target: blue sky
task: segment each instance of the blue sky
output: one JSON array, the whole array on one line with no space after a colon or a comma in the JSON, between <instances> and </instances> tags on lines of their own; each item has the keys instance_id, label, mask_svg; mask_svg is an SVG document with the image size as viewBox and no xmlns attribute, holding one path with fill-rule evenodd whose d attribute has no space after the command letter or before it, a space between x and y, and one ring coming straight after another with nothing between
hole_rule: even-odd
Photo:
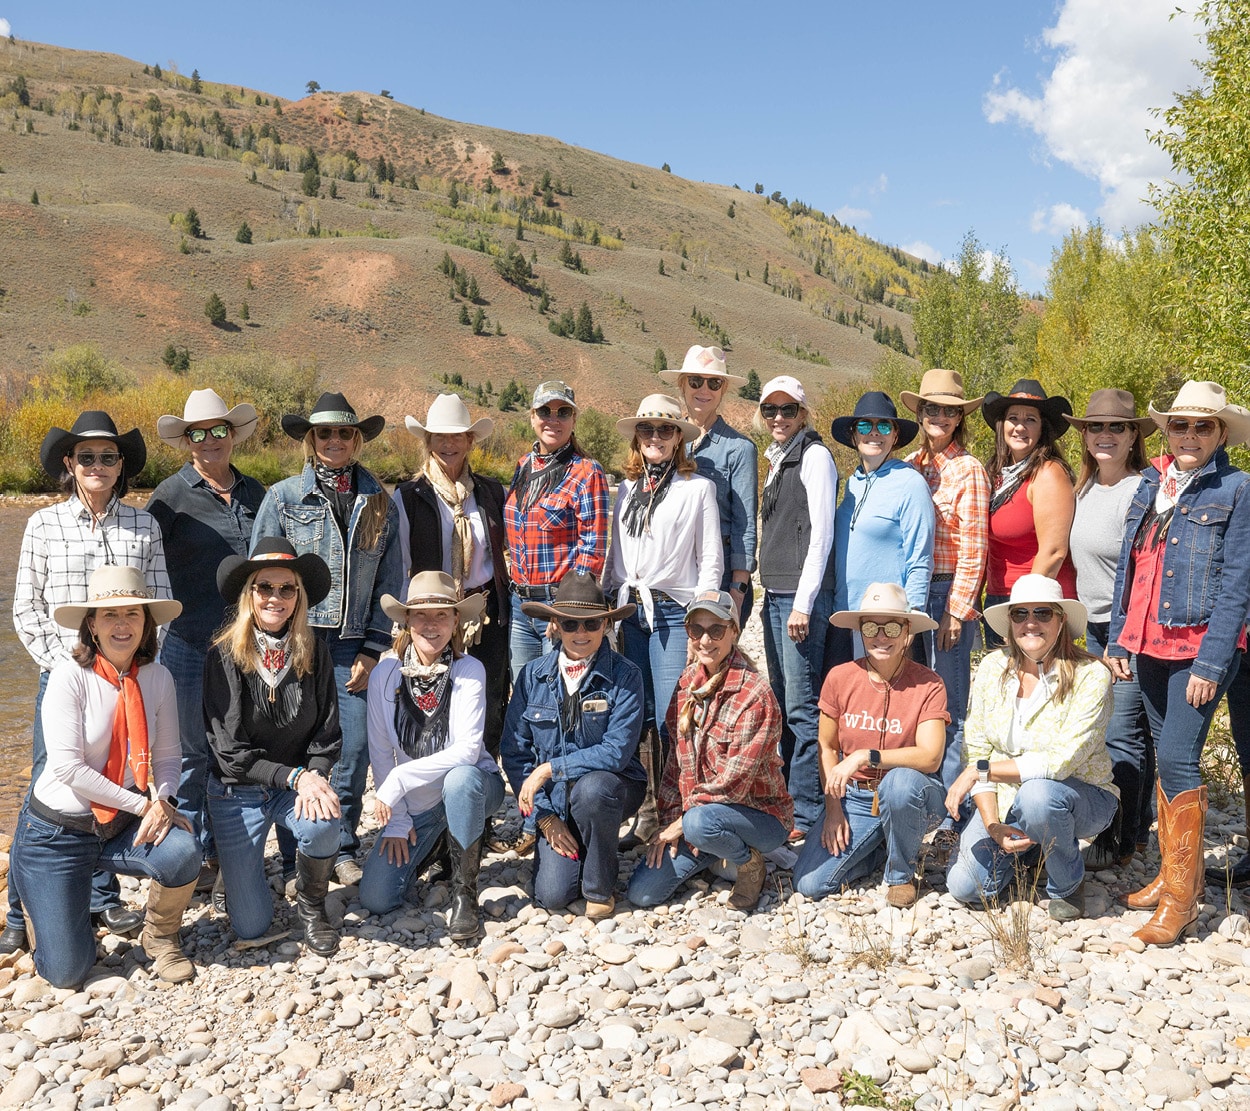
<instances>
[{"instance_id":1,"label":"blue sky","mask_svg":"<svg viewBox=\"0 0 1250 1111\"><path fill-rule=\"evenodd\" d=\"M954 255L970 229L987 248L1007 251L1026 290L1041 289L1052 250L1071 226L1099 218L1114 232L1149 219L1145 188L1168 173L1168 162L1146 139L1151 109L1198 79L1190 61L1202 48L1189 19L1168 19L1176 0L896 0L892 4L795 1L782 9L730 0L717 3L640 0L621 5L568 0L541 3L347 5L310 0L298 5L217 0L211 4L57 2L21 6L0 0L0 23L20 38L125 55L296 99L310 79L333 91L389 89L397 99L445 117L557 138L696 179L752 187L756 181L836 215L874 237L936 260Z\"/></svg>"}]
</instances>

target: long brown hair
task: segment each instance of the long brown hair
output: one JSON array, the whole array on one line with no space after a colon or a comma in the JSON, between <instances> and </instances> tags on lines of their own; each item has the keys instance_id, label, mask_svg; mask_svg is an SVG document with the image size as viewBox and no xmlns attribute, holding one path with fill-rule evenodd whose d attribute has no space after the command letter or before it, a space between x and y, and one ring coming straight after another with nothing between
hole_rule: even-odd
<instances>
[{"instance_id":1,"label":"long brown hair","mask_svg":"<svg viewBox=\"0 0 1250 1111\"><path fill-rule=\"evenodd\" d=\"M408 648L412 643L412 636L407 620L398 624L394 637L392 647L402 663ZM465 655L463 640L463 627L458 611L455 615L455 621L450 641L454 658L460 658Z\"/></svg>"},{"instance_id":2,"label":"long brown hair","mask_svg":"<svg viewBox=\"0 0 1250 1111\"><path fill-rule=\"evenodd\" d=\"M645 462L641 453L639 438L635 435L631 440L624 468L625 478L635 482L645 471ZM677 436L679 441L674 452L673 459L678 475L688 475L697 472L697 464L689 455L679 429Z\"/></svg>"},{"instance_id":3,"label":"long brown hair","mask_svg":"<svg viewBox=\"0 0 1250 1111\"><path fill-rule=\"evenodd\" d=\"M1059 679L1053 699L1056 704L1061 704L1072 691L1078 666L1086 661L1104 661L1077 645L1072 635L1064 612L1055 606L1061 620L1061 628L1056 642L1046 655L1053 660ZM1015 640L1014 625L1009 621L1003 650L1010 662L1002 677L1004 688L1010 682L1015 682L1017 677L1023 670L1027 658Z\"/></svg>"},{"instance_id":4,"label":"long brown hair","mask_svg":"<svg viewBox=\"0 0 1250 1111\"><path fill-rule=\"evenodd\" d=\"M1031 451L1021 479L1022 484L1032 479L1046 462L1055 461L1061 466L1070 480L1074 480L1073 472L1065 457L1058 448L1052 427L1038 409L1040 421L1039 439ZM995 426L995 451L986 468L991 490L996 489L1004 468L1012 462L1011 451L1006 442L1004 431L1004 420L1000 419ZM1024 406L1028 402L1013 402Z\"/></svg>"},{"instance_id":5,"label":"long brown hair","mask_svg":"<svg viewBox=\"0 0 1250 1111\"><path fill-rule=\"evenodd\" d=\"M259 569L248 576L242 588L231 619L218 631L212 642L213 647L222 646L224 655L243 673L255 673L259 670L257 649L254 634L256 627L252 597L254 584L264 569ZM300 575L294 574L297 590L296 604L290 619L290 634L289 647L292 671L301 679L311 673L315 652L315 636L307 620L308 605L306 591Z\"/></svg>"},{"instance_id":6,"label":"long brown hair","mask_svg":"<svg viewBox=\"0 0 1250 1111\"><path fill-rule=\"evenodd\" d=\"M1085 426L1078 426L1081 438L1081 462L1075 486L1078 494L1082 492L1097 479L1098 472L1098 464L1089 450L1085 438ZM1148 464L1142 431L1139 425L1131 423L1134 438L1125 464L1131 473L1140 474Z\"/></svg>"},{"instance_id":7,"label":"long brown hair","mask_svg":"<svg viewBox=\"0 0 1250 1111\"><path fill-rule=\"evenodd\" d=\"M384 532L388 509L392 501L384 488L367 498L358 522L356 549L363 551L372 551L377 547ZM364 442L360 429L356 428L350 461L357 464L358 470L372 477L378 487L383 485L358 459ZM316 428L309 428L302 441L305 464L316 462L315 437Z\"/></svg>"}]
</instances>

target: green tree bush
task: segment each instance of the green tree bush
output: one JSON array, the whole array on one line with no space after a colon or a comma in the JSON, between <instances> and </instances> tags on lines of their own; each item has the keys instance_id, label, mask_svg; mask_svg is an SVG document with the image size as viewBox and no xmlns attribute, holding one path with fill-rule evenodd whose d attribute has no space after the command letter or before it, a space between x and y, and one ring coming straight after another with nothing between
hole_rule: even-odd
<instances>
[{"instance_id":1,"label":"green tree bush","mask_svg":"<svg viewBox=\"0 0 1250 1111\"><path fill-rule=\"evenodd\" d=\"M213 292L205 303L204 313L214 327L221 327L227 323L227 311L224 303L217 293Z\"/></svg>"},{"instance_id":2,"label":"green tree bush","mask_svg":"<svg viewBox=\"0 0 1250 1111\"><path fill-rule=\"evenodd\" d=\"M243 244L251 244L253 241L253 233L248 223L245 220L239 227L236 232L235 238L236 242Z\"/></svg>"}]
</instances>

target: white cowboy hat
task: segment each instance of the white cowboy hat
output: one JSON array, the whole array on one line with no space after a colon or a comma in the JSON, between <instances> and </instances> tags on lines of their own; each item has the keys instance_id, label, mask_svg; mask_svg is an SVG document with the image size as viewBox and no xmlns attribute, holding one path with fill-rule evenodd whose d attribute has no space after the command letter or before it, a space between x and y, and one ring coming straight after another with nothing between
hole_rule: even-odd
<instances>
[{"instance_id":1,"label":"white cowboy hat","mask_svg":"<svg viewBox=\"0 0 1250 1111\"><path fill-rule=\"evenodd\" d=\"M461 598L450 575L440 571L423 571L412 577L409 584L406 601L401 601L389 594L384 594L379 602L384 613L399 625L407 625L408 612L428 609L449 608L456 609L460 621L473 620L480 617L486 606L487 600L485 593L477 593Z\"/></svg>"},{"instance_id":2,"label":"white cowboy hat","mask_svg":"<svg viewBox=\"0 0 1250 1111\"><path fill-rule=\"evenodd\" d=\"M1005 638L1010 624L1009 611L1018 605L1050 605L1063 611L1069 631L1074 638L1078 638L1085 633L1088 612L1086 606L1077 600L1064 597L1059 581L1040 574L1031 573L1023 575L1013 584L1008 602L988 607L984 612L985 620L996 633Z\"/></svg>"},{"instance_id":3,"label":"white cowboy hat","mask_svg":"<svg viewBox=\"0 0 1250 1111\"><path fill-rule=\"evenodd\" d=\"M240 403L227 410L224 400L212 389L208 388L191 392L184 406L184 412L181 418L171 415L158 417L157 426L158 437L169 446L177 448L183 447L182 438L190 425L213 420L219 420L232 425L236 444L250 436L257 426L258 418L255 407L248 403Z\"/></svg>"},{"instance_id":4,"label":"white cowboy hat","mask_svg":"<svg viewBox=\"0 0 1250 1111\"><path fill-rule=\"evenodd\" d=\"M914 634L938 628L938 623L926 614L910 607L904 590L900 585L892 583L874 583L867 587L858 609L835 612L829 619L831 624L839 628L858 630L860 619L893 620L909 622L909 631Z\"/></svg>"},{"instance_id":5,"label":"white cowboy hat","mask_svg":"<svg viewBox=\"0 0 1250 1111\"><path fill-rule=\"evenodd\" d=\"M619 419L616 426L619 433L628 440L633 438L638 424L644 422L660 422L674 425L680 430L683 442L689 443L698 438L702 432L698 425L683 418L680 401L670 396L658 393L649 395L640 402L635 417Z\"/></svg>"},{"instance_id":6,"label":"white cowboy hat","mask_svg":"<svg viewBox=\"0 0 1250 1111\"><path fill-rule=\"evenodd\" d=\"M1233 446L1250 441L1250 412L1245 407L1227 402L1225 388L1216 382L1191 380L1183 384L1170 408L1165 411L1156 410L1152 403L1147 406L1149 414L1160 429L1165 431L1169 418L1176 416L1194 418L1212 417L1221 421L1228 430L1227 446Z\"/></svg>"},{"instance_id":7,"label":"white cowboy hat","mask_svg":"<svg viewBox=\"0 0 1250 1111\"><path fill-rule=\"evenodd\" d=\"M88 612L94 609L114 607L121 608L138 605L149 607L155 624L161 625L173 620L182 612L182 603L173 599L156 599L148 587L141 568L104 564L93 571L88 584L88 596L86 602L56 606L53 612L54 621L65 628L79 629Z\"/></svg>"},{"instance_id":8,"label":"white cowboy hat","mask_svg":"<svg viewBox=\"0 0 1250 1111\"><path fill-rule=\"evenodd\" d=\"M687 352L680 370L671 369L659 372L659 377L664 381L674 384L680 384L681 377L687 375L724 378L731 384L742 385L746 383L746 378L727 372L725 353L722 348L692 345Z\"/></svg>"},{"instance_id":9,"label":"white cowboy hat","mask_svg":"<svg viewBox=\"0 0 1250 1111\"><path fill-rule=\"evenodd\" d=\"M438 395L429 407L424 424L411 415L405 417L405 426L412 435L420 436L426 433L437 434L453 434L471 432L477 441L490 435L493 428L493 420L486 416L473 423L470 411L461 398L456 393L443 393Z\"/></svg>"}]
</instances>

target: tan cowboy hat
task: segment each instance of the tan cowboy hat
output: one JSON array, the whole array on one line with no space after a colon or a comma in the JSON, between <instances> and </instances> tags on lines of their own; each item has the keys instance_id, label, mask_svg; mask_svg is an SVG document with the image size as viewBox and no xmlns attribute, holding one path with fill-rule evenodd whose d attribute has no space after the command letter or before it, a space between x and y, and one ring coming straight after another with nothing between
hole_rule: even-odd
<instances>
[{"instance_id":1,"label":"tan cowboy hat","mask_svg":"<svg viewBox=\"0 0 1250 1111\"><path fill-rule=\"evenodd\" d=\"M248 403L240 403L227 410L224 400L211 388L191 392L184 406L184 412L181 418L171 415L158 417L157 426L158 437L169 446L177 448L183 447L182 439L190 425L208 421L219 421L232 425L236 444L250 436L257 426L258 418L255 407Z\"/></svg>"},{"instance_id":2,"label":"tan cowboy hat","mask_svg":"<svg viewBox=\"0 0 1250 1111\"><path fill-rule=\"evenodd\" d=\"M429 408L424 425L413 416L405 416L405 426L412 435L420 436L426 433L437 434L454 434L466 432L472 433L476 441L490 435L493 428L493 420L486 416L473 423L469 409L456 393L444 393L438 395Z\"/></svg>"},{"instance_id":3,"label":"tan cowboy hat","mask_svg":"<svg viewBox=\"0 0 1250 1111\"><path fill-rule=\"evenodd\" d=\"M901 391L900 398L903 404L914 413L919 414L920 406L923 402L931 402L936 404L961 407L965 416L980 406L984 398L966 399L961 372L940 368L932 368L924 373L918 392Z\"/></svg>"},{"instance_id":4,"label":"tan cowboy hat","mask_svg":"<svg viewBox=\"0 0 1250 1111\"><path fill-rule=\"evenodd\" d=\"M1088 613L1086 606L1077 600L1064 597L1059 582L1044 575L1031 573L1023 575L1013 584L1008 602L988 607L984 612L985 620L999 636L1006 638L1010 622L1009 611L1018 605L1050 605L1063 611L1069 631L1074 638L1078 638L1085 633Z\"/></svg>"},{"instance_id":5,"label":"tan cowboy hat","mask_svg":"<svg viewBox=\"0 0 1250 1111\"><path fill-rule=\"evenodd\" d=\"M150 607L154 623L161 626L179 616L182 611L182 603L173 599L156 599L148 587L141 568L105 564L97 568L89 578L87 602L59 605L52 611L55 622L63 627L78 630L89 610L114 607L121 608L136 605Z\"/></svg>"},{"instance_id":6,"label":"tan cowboy hat","mask_svg":"<svg viewBox=\"0 0 1250 1111\"><path fill-rule=\"evenodd\" d=\"M1091 421L1135 424L1143 437L1154 433L1155 425L1151 417L1136 417L1135 412L1135 398L1131 392L1114 388L1108 388L1095 391L1090 395L1084 416L1080 417L1064 414L1065 421L1083 431L1085 425Z\"/></svg>"},{"instance_id":7,"label":"tan cowboy hat","mask_svg":"<svg viewBox=\"0 0 1250 1111\"><path fill-rule=\"evenodd\" d=\"M561 581L550 604L536 601L522 602L521 609L525 616L548 619L602 617L611 622L621 620L630 616L636 611L636 605L632 603L613 609L609 608L599 582L590 574L583 572L570 572Z\"/></svg>"},{"instance_id":8,"label":"tan cowboy hat","mask_svg":"<svg viewBox=\"0 0 1250 1111\"><path fill-rule=\"evenodd\" d=\"M891 620L905 621L909 623L909 631L914 634L938 628L938 623L923 612L910 608L905 592L900 585L892 583L873 583L866 588L859 609L835 612L829 620L832 625L839 628L858 630L860 619Z\"/></svg>"},{"instance_id":9,"label":"tan cowboy hat","mask_svg":"<svg viewBox=\"0 0 1250 1111\"><path fill-rule=\"evenodd\" d=\"M406 601L402 602L390 594L384 594L379 602L384 613L399 625L406 625L409 612L441 608L451 608L456 610L461 622L479 618L486 607L487 599L484 593L471 594L467 597L461 598L450 575L440 571L423 571L412 577L408 586Z\"/></svg>"},{"instance_id":10,"label":"tan cowboy hat","mask_svg":"<svg viewBox=\"0 0 1250 1111\"><path fill-rule=\"evenodd\" d=\"M681 431L683 442L689 443L698 438L702 431L696 424L683 418L680 401L670 396L657 393L646 396L640 403L635 417L618 420L616 426L619 433L627 439L633 439L638 424L644 422L660 422L676 426Z\"/></svg>"},{"instance_id":11,"label":"tan cowboy hat","mask_svg":"<svg viewBox=\"0 0 1250 1111\"><path fill-rule=\"evenodd\" d=\"M1152 403L1148 405L1148 413L1158 427L1165 430L1169 419L1174 416L1195 418L1212 417L1221 421L1228 430L1227 446L1233 446L1250 441L1250 410L1227 401L1225 388L1216 382L1191 380L1182 385L1171 407L1165 411L1156 410Z\"/></svg>"},{"instance_id":12,"label":"tan cowboy hat","mask_svg":"<svg viewBox=\"0 0 1250 1111\"><path fill-rule=\"evenodd\" d=\"M692 345L687 352L680 369L671 369L659 372L661 380L674 384L680 384L681 376L690 375L724 378L729 384L742 385L746 383L746 378L728 373L725 354L722 348Z\"/></svg>"}]
</instances>

